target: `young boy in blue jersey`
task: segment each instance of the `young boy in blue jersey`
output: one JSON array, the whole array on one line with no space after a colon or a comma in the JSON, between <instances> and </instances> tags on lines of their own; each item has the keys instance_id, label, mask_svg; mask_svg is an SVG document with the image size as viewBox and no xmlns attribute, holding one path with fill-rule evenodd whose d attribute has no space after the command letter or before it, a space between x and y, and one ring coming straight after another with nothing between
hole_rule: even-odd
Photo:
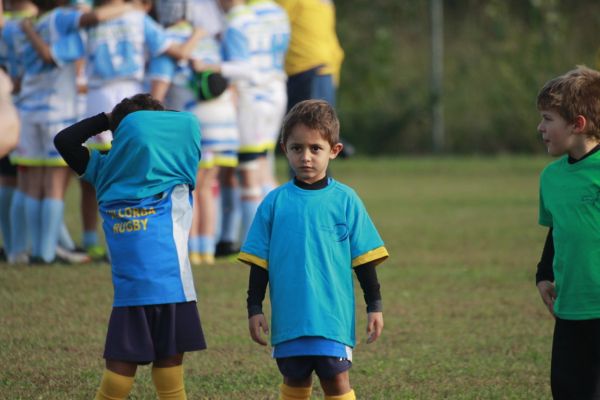
<instances>
[{"instance_id":1,"label":"young boy in blue jersey","mask_svg":"<svg viewBox=\"0 0 600 400\"><path fill-rule=\"evenodd\" d=\"M600 90L600 72L583 67L579 67L546 83L537 96L537 106L542 118L538 128L549 154L559 158L544 169L540 178L540 194L539 223L549 228L543 252L536 276L536 284L543 301L555 319L551 367L551 384L553 399L600 399L600 254L597 249L600 242L600 210L598 201L600 192Z\"/></svg>"},{"instance_id":2,"label":"young boy in blue jersey","mask_svg":"<svg viewBox=\"0 0 600 400\"><path fill-rule=\"evenodd\" d=\"M388 253L362 202L351 188L326 176L329 161L335 159L343 147L339 140L339 122L334 110L327 102L320 100L309 100L297 104L285 117L282 132L281 145L295 174L294 179L269 193L259 207L239 257L241 261L251 266L248 295L249 328L252 339L262 345L267 345L260 332L268 333L268 324L262 311L262 305L267 285L270 286L273 355L284 378L280 389L281 399L310 399L312 385L312 371L316 372L327 399L355 400L355 395L350 385L348 372L352 362L352 349L355 344L355 309L352 270L355 272L364 292L368 311L367 343L373 342L380 336L383 326L381 296L375 266L388 258Z\"/></svg>"},{"instance_id":3,"label":"young boy in blue jersey","mask_svg":"<svg viewBox=\"0 0 600 400\"><path fill-rule=\"evenodd\" d=\"M125 399L130 391L138 364L153 363L152 376L160 399L185 399L182 364L184 352L206 349L196 303L196 296L187 248L192 215L192 191L195 185L196 167L200 159L200 133L196 116L186 112L165 111L160 103L147 94L139 94L121 101L110 113L102 113L82 121L60 132L55 139L56 147L71 168L95 187L112 265L114 302L109 324L104 354L106 368L96 399ZM112 130L114 138L110 152L103 154L96 150L89 152L83 145L88 138L107 129Z\"/></svg>"}]
</instances>

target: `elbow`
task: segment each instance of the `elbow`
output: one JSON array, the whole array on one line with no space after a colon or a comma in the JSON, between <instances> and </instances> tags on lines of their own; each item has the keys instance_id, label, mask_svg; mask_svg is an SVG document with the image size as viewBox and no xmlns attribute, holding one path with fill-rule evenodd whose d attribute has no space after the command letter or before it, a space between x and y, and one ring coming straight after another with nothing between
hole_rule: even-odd
<instances>
[{"instance_id":1,"label":"elbow","mask_svg":"<svg viewBox=\"0 0 600 400\"><path fill-rule=\"evenodd\" d=\"M83 14L80 18L79 21L79 26L80 28L84 28L96 25L103 21L100 17L97 12L94 11Z\"/></svg>"},{"instance_id":2,"label":"elbow","mask_svg":"<svg viewBox=\"0 0 600 400\"><path fill-rule=\"evenodd\" d=\"M188 57L188 55L187 55L182 47L178 45L173 45L169 46L166 52L166 54L178 61L189 58Z\"/></svg>"},{"instance_id":3,"label":"elbow","mask_svg":"<svg viewBox=\"0 0 600 400\"><path fill-rule=\"evenodd\" d=\"M66 136L67 136L64 130L58 133L54 138L54 145L58 152L62 155L65 148L67 144Z\"/></svg>"}]
</instances>

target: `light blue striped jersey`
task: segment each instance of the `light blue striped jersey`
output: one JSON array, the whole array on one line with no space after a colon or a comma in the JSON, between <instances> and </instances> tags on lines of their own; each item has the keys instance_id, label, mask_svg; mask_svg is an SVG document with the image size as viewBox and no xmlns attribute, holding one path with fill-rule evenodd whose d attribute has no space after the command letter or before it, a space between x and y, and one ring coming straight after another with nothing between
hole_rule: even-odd
<instances>
[{"instance_id":1,"label":"light blue striped jersey","mask_svg":"<svg viewBox=\"0 0 600 400\"><path fill-rule=\"evenodd\" d=\"M18 104L21 111L27 113L29 119L41 122L62 123L72 123L77 116L76 101L75 73L73 62L83 56L83 42L78 31L79 19L82 12L69 8L61 7L48 12L41 16L35 24L35 29L40 37L50 48L54 64L44 62L28 40L23 41L24 34L18 24L10 29L7 34L11 36L11 40L7 40L9 59L9 67L11 74L18 74L21 67L23 74L21 88L18 98Z\"/></svg>"},{"instance_id":2,"label":"light blue striped jersey","mask_svg":"<svg viewBox=\"0 0 600 400\"><path fill-rule=\"evenodd\" d=\"M252 9L256 16L258 23L257 35L259 39L251 42L250 47L252 63L262 72L270 75L285 78L284 66L285 56L289 45L290 37L290 25L286 11L272 0L256 0L248 2L249 7Z\"/></svg>"},{"instance_id":3,"label":"light blue striped jersey","mask_svg":"<svg viewBox=\"0 0 600 400\"><path fill-rule=\"evenodd\" d=\"M5 22L4 28L2 29L3 63L6 66L8 74L15 79L20 79L23 75L23 51L28 40L25 34L20 27L20 19L10 19Z\"/></svg>"},{"instance_id":4,"label":"light blue striped jersey","mask_svg":"<svg viewBox=\"0 0 600 400\"><path fill-rule=\"evenodd\" d=\"M152 58L148 66L148 74L150 79L155 80L160 80L172 83L165 100L165 104L169 109L184 110L190 110L197 102L196 95L189 87L193 71L188 61L178 62L165 54ZM214 37L207 36L201 39L191 54L191 59L195 59L200 60L207 64L217 64L221 63L220 45ZM189 22L183 21L170 27L165 30L168 39L175 43L183 44L189 39L193 32L193 27Z\"/></svg>"},{"instance_id":5,"label":"light blue striped jersey","mask_svg":"<svg viewBox=\"0 0 600 400\"><path fill-rule=\"evenodd\" d=\"M258 22L254 13L247 5L239 5L232 8L226 15L226 27L222 39L222 52L224 61L250 61L251 55L251 49L250 44L252 39L256 32Z\"/></svg>"},{"instance_id":6,"label":"light blue striped jersey","mask_svg":"<svg viewBox=\"0 0 600 400\"><path fill-rule=\"evenodd\" d=\"M143 82L147 57L155 57L166 51L170 44L162 27L142 11L134 10L126 13L119 17L105 21L87 30L87 66L88 85L93 88L102 86L105 82L114 80L127 79Z\"/></svg>"}]
</instances>

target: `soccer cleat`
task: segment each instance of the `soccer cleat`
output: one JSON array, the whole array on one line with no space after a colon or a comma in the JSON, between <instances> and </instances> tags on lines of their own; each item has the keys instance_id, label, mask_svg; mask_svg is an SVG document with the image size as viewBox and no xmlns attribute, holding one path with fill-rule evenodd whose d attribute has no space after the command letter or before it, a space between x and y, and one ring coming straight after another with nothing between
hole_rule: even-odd
<instances>
[{"instance_id":1,"label":"soccer cleat","mask_svg":"<svg viewBox=\"0 0 600 400\"><path fill-rule=\"evenodd\" d=\"M18 254L8 255L8 263L11 264L28 264L29 262L29 257L27 253L20 253Z\"/></svg>"},{"instance_id":2,"label":"soccer cleat","mask_svg":"<svg viewBox=\"0 0 600 400\"><path fill-rule=\"evenodd\" d=\"M97 261L108 262L108 256L106 251L104 247L100 245L92 245L87 247L85 250L87 254L93 261Z\"/></svg>"},{"instance_id":3,"label":"soccer cleat","mask_svg":"<svg viewBox=\"0 0 600 400\"><path fill-rule=\"evenodd\" d=\"M92 257L85 252L74 250L69 250L64 248L60 246L57 246L56 251L56 256L57 260L69 264L83 264L92 262Z\"/></svg>"},{"instance_id":4,"label":"soccer cleat","mask_svg":"<svg viewBox=\"0 0 600 400\"><path fill-rule=\"evenodd\" d=\"M208 253L190 252L189 256L190 262L191 264L196 266L199 265L213 265L215 261L214 255Z\"/></svg>"}]
</instances>

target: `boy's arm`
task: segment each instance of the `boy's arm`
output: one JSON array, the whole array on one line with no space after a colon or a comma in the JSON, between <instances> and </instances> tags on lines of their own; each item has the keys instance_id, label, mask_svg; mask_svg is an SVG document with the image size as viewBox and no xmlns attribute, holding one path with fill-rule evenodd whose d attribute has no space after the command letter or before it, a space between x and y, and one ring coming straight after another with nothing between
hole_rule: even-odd
<instances>
[{"instance_id":1,"label":"boy's arm","mask_svg":"<svg viewBox=\"0 0 600 400\"><path fill-rule=\"evenodd\" d=\"M264 268L251 264L247 302L247 306L249 321L249 331L252 339L256 342L262 345L266 345L267 343L263 338L260 332L262 330L264 334L268 334L268 324L262 310L262 303L265 297L267 287L269 278L268 271Z\"/></svg>"},{"instance_id":2,"label":"boy's arm","mask_svg":"<svg viewBox=\"0 0 600 400\"><path fill-rule=\"evenodd\" d=\"M160 102L163 103L166 97L166 95L169 89L171 84L170 82L158 79L152 79L151 82L151 90L150 92L151 96Z\"/></svg>"},{"instance_id":3,"label":"boy's arm","mask_svg":"<svg viewBox=\"0 0 600 400\"><path fill-rule=\"evenodd\" d=\"M365 301L367 305L367 312L382 312L382 299L376 270L374 261L366 264L361 265L354 268L355 273L363 291Z\"/></svg>"},{"instance_id":4,"label":"boy's arm","mask_svg":"<svg viewBox=\"0 0 600 400\"><path fill-rule=\"evenodd\" d=\"M122 4L108 4L97 7L93 10L82 14L79 20L79 26L83 28L83 27L87 27L92 26L104 21L115 18L127 12L135 9L135 6L131 3L126 2Z\"/></svg>"},{"instance_id":5,"label":"boy's arm","mask_svg":"<svg viewBox=\"0 0 600 400\"><path fill-rule=\"evenodd\" d=\"M12 102L11 94L12 88L12 84L10 78L0 69L0 132L3 132L0 136L0 157L4 156L17 145L19 136L19 128L20 124L17 112Z\"/></svg>"},{"instance_id":6,"label":"boy's arm","mask_svg":"<svg viewBox=\"0 0 600 400\"><path fill-rule=\"evenodd\" d=\"M192 53L198 44L199 40L206 36L206 32L198 27L184 44L176 44L174 43L169 46L164 53L177 60L185 60L189 59Z\"/></svg>"},{"instance_id":7,"label":"boy's arm","mask_svg":"<svg viewBox=\"0 0 600 400\"><path fill-rule=\"evenodd\" d=\"M90 159L89 151L83 145L90 137L109 129L109 122L110 114L101 113L97 115L83 120L68 127L61 131L55 136L54 141L55 147L68 165L80 176L84 174Z\"/></svg>"},{"instance_id":8,"label":"boy's arm","mask_svg":"<svg viewBox=\"0 0 600 400\"><path fill-rule=\"evenodd\" d=\"M554 254L553 233L553 229L549 228L540 261L537 266L536 277L536 284L542 281L547 281L554 282L553 264Z\"/></svg>"},{"instance_id":9,"label":"boy's arm","mask_svg":"<svg viewBox=\"0 0 600 400\"><path fill-rule=\"evenodd\" d=\"M376 270L377 260L355 267L354 270L364 294L365 301L367 305L368 320L367 325L367 343L372 343L381 335L383 327L382 298L380 290L380 285L377 276Z\"/></svg>"},{"instance_id":10,"label":"boy's arm","mask_svg":"<svg viewBox=\"0 0 600 400\"><path fill-rule=\"evenodd\" d=\"M31 43L35 50L43 61L48 64L55 64L50 48L37 33L34 28L32 22L31 18L24 18L21 23L21 27L26 36Z\"/></svg>"},{"instance_id":11,"label":"boy's arm","mask_svg":"<svg viewBox=\"0 0 600 400\"><path fill-rule=\"evenodd\" d=\"M550 228L546 239L540 262L538 263L536 275L536 284L542 300L552 315L554 315L553 307L556 296L554 281L553 264L554 254L553 233L553 229Z\"/></svg>"}]
</instances>

